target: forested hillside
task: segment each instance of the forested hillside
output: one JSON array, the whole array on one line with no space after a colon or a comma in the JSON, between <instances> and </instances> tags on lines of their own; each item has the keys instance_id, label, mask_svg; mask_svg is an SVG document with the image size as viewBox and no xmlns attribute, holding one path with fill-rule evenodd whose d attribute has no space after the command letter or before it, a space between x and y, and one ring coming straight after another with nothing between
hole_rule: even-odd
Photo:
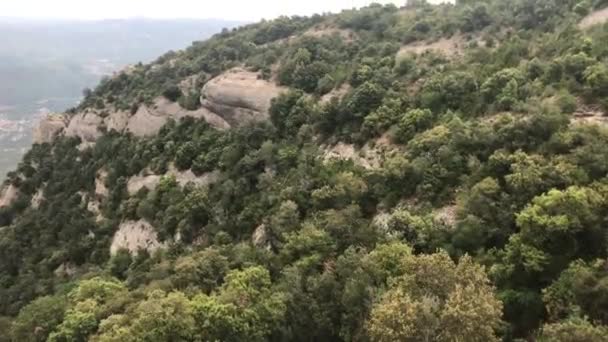
<instances>
[{"instance_id":1,"label":"forested hillside","mask_svg":"<svg viewBox=\"0 0 608 342\"><path fill-rule=\"evenodd\" d=\"M275 19L223 32L206 41L103 80L78 106L43 123L36 143L4 185L0 202L0 335L0 341L580 341L608 341L608 30L606 0L461 0L455 4L433 5L411 0L403 8L376 5L335 14Z\"/></svg>"}]
</instances>

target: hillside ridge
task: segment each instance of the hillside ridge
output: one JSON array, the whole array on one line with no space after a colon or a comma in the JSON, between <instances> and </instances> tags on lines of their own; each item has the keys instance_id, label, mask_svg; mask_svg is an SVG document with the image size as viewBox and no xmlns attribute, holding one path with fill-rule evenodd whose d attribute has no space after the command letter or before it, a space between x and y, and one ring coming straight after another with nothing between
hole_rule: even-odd
<instances>
[{"instance_id":1,"label":"hillside ridge","mask_svg":"<svg viewBox=\"0 0 608 342\"><path fill-rule=\"evenodd\" d=\"M405 7L375 4L361 9L308 17L283 17L221 32L184 50L167 53L151 63L135 65L103 80L76 108L43 119L36 131L37 140L0 191L0 331L9 331L7 341L418 341L420 336L433 341L573 341L605 341L608 334L607 300L608 218L608 25L602 18L608 2L580 0L460 0L453 4L430 5L423 1L408 1Z\"/></svg>"}]
</instances>

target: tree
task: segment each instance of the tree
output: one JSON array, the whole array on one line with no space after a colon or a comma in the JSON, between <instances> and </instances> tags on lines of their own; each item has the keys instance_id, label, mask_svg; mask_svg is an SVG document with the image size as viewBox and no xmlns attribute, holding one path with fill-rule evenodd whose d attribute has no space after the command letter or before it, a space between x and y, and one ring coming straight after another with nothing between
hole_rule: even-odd
<instances>
[{"instance_id":1,"label":"tree","mask_svg":"<svg viewBox=\"0 0 608 342\"><path fill-rule=\"evenodd\" d=\"M483 83L481 87L481 92L485 99L487 104L495 103L500 110L509 110L513 109L514 105L525 98L526 94L523 87L525 84L525 78L521 71L517 69L512 68L508 69L504 69L494 74Z\"/></svg>"},{"instance_id":2,"label":"tree","mask_svg":"<svg viewBox=\"0 0 608 342\"><path fill-rule=\"evenodd\" d=\"M586 320L578 318L573 318L562 322L544 325L538 338L538 342L575 342L608 341L608 327L604 326L595 326Z\"/></svg>"},{"instance_id":3,"label":"tree","mask_svg":"<svg viewBox=\"0 0 608 342\"><path fill-rule=\"evenodd\" d=\"M12 328L10 333L13 340L18 341L46 341L48 336L62 321L66 310L67 304L66 298L59 296L48 296L38 298L23 308L13 323Z\"/></svg>"},{"instance_id":4,"label":"tree","mask_svg":"<svg viewBox=\"0 0 608 342\"><path fill-rule=\"evenodd\" d=\"M162 94L165 98L173 102L176 102L179 98L183 96L182 92L178 86L174 85L171 85L166 87Z\"/></svg>"},{"instance_id":5,"label":"tree","mask_svg":"<svg viewBox=\"0 0 608 342\"><path fill-rule=\"evenodd\" d=\"M215 248L209 248L189 256L185 256L178 259L175 264L175 274L173 277L173 282L178 288L183 289L190 287L201 290L205 293L210 293L222 283L224 277L228 271L228 259Z\"/></svg>"},{"instance_id":6,"label":"tree","mask_svg":"<svg viewBox=\"0 0 608 342\"><path fill-rule=\"evenodd\" d=\"M550 322L558 322L569 317L579 315L583 315L595 322L599 322L603 324L608 324L608 314L605 309L608 304L608 272L606 260L599 259L591 262L585 262L581 260L574 261L566 270L562 272L557 280L547 288L543 290L543 297Z\"/></svg>"},{"instance_id":7,"label":"tree","mask_svg":"<svg viewBox=\"0 0 608 342\"><path fill-rule=\"evenodd\" d=\"M586 84L589 88L592 94L603 97L604 96L608 96L608 68L603 64L596 64L585 69L583 76Z\"/></svg>"},{"instance_id":8,"label":"tree","mask_svg":"<svg viewBox=\"0 0 608 342\"><path fill-rule=\"evenodd\" d=\"M430 110L426 109L425 110L419 109L412 109L407 112L399 119L398 126L398 140L402 142L407 142L414 137L416 133L422 132L432 127L434 120L434 115Z\"/></svg>"},{"instance_id":9,"label":"tree","mask_svg":"<svg viewBox=\"0 0 608 342\"><path fill-rule=\"evenodd\" d=\"M193 312L197 332L196 336L202 340L242 341L266 341L269 336L279 328L285 311L284 298L282 293L272 292L270 276L267 270L261 267L251 267L238 271L232 271L226 276L224 284L214 296L198 296L193 299Z\"/></svg>"},{"instance_id":10,"label":"tree","mask_svg":"<svg viewBox=\"0 0 608 342\"><path fill-rule=\"evenodd\" d=\"M454 263L444 251L439 254L410 257L406 262L404 275L395 280L392 286L373 307L367 324L370 340L375 341L426 341L433 340L456 341L499 341L496 332L501 322L502 305L495 296L494 291L482 267L474 263L470 257L463 257L458 264Z\"/></svg>"},{"instance_id":11,"label":"tree","mask_svg":"<svg viewBox=\"0 0 608 342\"><path fill-rule=\"evenodd\" d=\"M146 300L139 302L128 315L114 315L101 322L98 335L91 340L102 342L119 341L133 342L138 341L192 341L195 330L195 324L192 305L182 292L174 292L168 294L158 289L149 293Z\"/></svg>"}]
</instances>

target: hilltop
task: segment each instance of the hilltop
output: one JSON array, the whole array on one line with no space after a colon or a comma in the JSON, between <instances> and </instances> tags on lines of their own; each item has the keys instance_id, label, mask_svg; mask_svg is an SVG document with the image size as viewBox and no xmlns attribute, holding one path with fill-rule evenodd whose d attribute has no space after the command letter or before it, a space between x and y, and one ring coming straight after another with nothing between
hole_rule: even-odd
<instances>
[{"instance_id":1,"label":"hilltop","mask_svg":"<svg viewBox=\"0 0 608 342\"><path fill-rule=\"evenodd\" d=\"M410 1L403 7L374 5L358 10L308 17L285 17L227 30L181 51L167 53L151 63L135 65L102 80L74 109L48 116L35 131L36 143L5 183L0 198L0 311L0 331L11 331L6 340L93 341L431 341L607 341L608 331L608 244L606 222L608 203L608 64L606 1L554 0L462 1L452 5Z\"/></svg>"},{"instance_id":2,"label":"hilltop","mask_svg":"<svg viewBox=\"0 0 608 342\"><path fill-rule=\"evenodd\" d=\"M241 23L221 20L172 20L130 19L95 21L75 21L63 19L49 20L18 19L0 17L0 104L0 181L4 181L7 172L15 168L19 161L32 144L32 130L39 118L50 112L63 111L79 103L83 89L93 87L105 76L140 61L149 62L168 50L183 48L196 40L206 39L224 27L233 27Z\"/></svg>"}]
</instances>

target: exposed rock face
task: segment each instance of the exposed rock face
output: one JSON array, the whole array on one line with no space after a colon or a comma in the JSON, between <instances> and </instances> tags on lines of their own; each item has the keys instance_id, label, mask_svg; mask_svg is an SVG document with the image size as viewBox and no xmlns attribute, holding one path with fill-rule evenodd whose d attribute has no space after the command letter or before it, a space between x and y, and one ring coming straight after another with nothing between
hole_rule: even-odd
<instances>
[{"instance_id":1,"label":"exposed rock face","mask_svg":"<svg viewBox=\"0 0 608 342\"><path fill-rule=\"evenodd\" d=\"M584 18L583 18L579 24L579 28L584 29L591 27L595 25L604 23L604 22L608 21L608 7L595 11L591 13Z\"/></svg>"},{"instance_id":2,"label":"exposed rock face","mask_svg":"<svg viewBox=\"0 0 608 342\"><path fill-rule=\"evenodd\" d=\"M67 126L66 119L63 115L57 114L50 114L40 120L34 129L33 136L33 142L39 144L48 143L52 142L54 138L64 130Z\"/></svg>"},{"instance_id":3,"label":"exposed rock face","mask_svg":"<svg viewBox=\"0 0 608 342\"><path fill-rule=\"evenodd\" d=\"M128 112L122 111L118 111L113 113L112 113L104 119L104 123L108 131L114 130L118 132L121 132L125 130L128 124L130 116Z\"/></svg>"},{"instance_id":4,"label":"exposed rock face","mask_svg":"<svg viewBox=\"0 0 608 342\"><path fill-rule=\"evenodd\" d=\"M457 211L458 207L455 205L448 205L436 211L435 215L435 219L438 223L443 224L450 227L455 227L457 220Z\"/></svg>"},{"instance_id":5,"label":"exposed rock face","mask_svg":"<svg viewBox=\"0 0 608 342\"><path fill-rule=\"evenodd\" d=\"M8 185L10 186L5 187L2 189L0 189L0 208L9 206L17 199L18 195L18 189L12 185Z\"/></svg>"},{"instance_id":6,"label":"exposed rock face","mask_svg":"<svg viewBox=\"0 0 608 342\"><path fill-rule=\"evenodd\" d=\"M247 71L241 68L235 68L209 81L204 87L202 91L202 103L204 107L219 115L231 125L241 125L245 123L267 120L272 98L273 99L286 89L279 86L272 82L261 79L258 73Z\"/></svg>"},{"instance_id":7,"label":"exposed rock face","mask_svg":"<svg viewBox=\"0 0 608 342\"><path fill-rule=\"evenodd\" d=\"M141 106L134 116L129 119L128 124L126 128L127 131L132 133L136 136L151 136L157 133L166 123L169 119L169 115L163 115L160 113L155 113L145 106Z\"/></svg>"},{"instance_id":8,"label":"exposed rock face","mask_svg":"<svg viewBox=\"0 0 608 342\"><path fill-rule=\"evenodd\" d=\"M262 248L270 250L271 248L271 244L270 237L265 225L263 224L259 226L258 226L254 232L252 236L252 241L253 245L259 248Z\"/></svg>"},{"instance_id":9,"label":"exposed rock face","mask_svg":"<svg viewBox=\"0 0 608 342\"><path fill-rule=\"evenodd\" d=\"M212 126L218 129L229 129L230 126L224 119L205 108L201 108L194 111L190 111L183 108L177 103L172 102L164 98L157 98L152 106L141 106L134 116L130 117L126 126L126 130L139 137L151 136L155 135L170 119L178 120L185 117L202 118Z\"/></svg>"},{"instance_id":10,"label":"exposed rock face","mask_svg":"<svg viewBox=\"0 0 608 342\"><path fill-rule=\"evenodd\" d=\"M108 173L104 170L103 170L98 173L96 178L95 181L95 192L96 196L101 197L107 197L110 191L106 188L105 183Z\"/></svg>"},{"instance_id":11,"label":"exposed rock face","mask_svg":"<svg viewBox=\"0 0 608 342\"><path fill-rule=\"evenodd\" d=\"M153 252L163 247L163 244L158 241L157 235L153 227L146 220L140 220L138 221L126 221L120 224L119 229L115 234L111 246L110 251L112 255L116 254L120 249L126 249L133 253L137 253L139 249L144 249L150 252Z\"/></svg>"},{"instance_id":12,"label":"exposed rock face","mask_svg":"<svg viewBox=\"0 0 608 342\"><path fill-rule=\"evenodd\" d=\"M75 275L77 271L77 270L76 266L70 263L62 263L54 272L55 276L60 277L71 277Z\"/></svg>"},{"instance_id":13,"label":"exposed rock face","mask_svg":"<svg viewBox=\"0 0 608 342\"><path fill-rule=\"evenodd\" d=\"M380 167L381 163L379 152L367 145L359 150L352 144L346 144L341 142L331 147L326 147L325 150L324 161L328 162L332 160L352 160L354 164L361 166L366 169L376 169Z\"/></svg>"},{"instance_id":14,"label":"exposed rock face","mask_svg":"<svg viewBox=\"0 0 608 342\"><path fill-rule=\"evenodd\" d=\"M99 129L103 122L103 118L95 113L91 112L82 112L84 113L79 113L70 119L68 126L65 130L65 135L69 137L80 137L83 142L93 142L102 135Z\"/></svg>"},{"instance_id":15,"label":"exposed rock face","mask_svg":"<svg viewBox=\"0 0 608 342\"><path fill-rule=\"evenodd\" d=\"M127 190L130 195L134 195L142 189L154 190L159 183L162 176L156 175L148 175L146 176L134 176L129 179L127 185Z\"/></svg>"},{"instance_id":16,"label":"exposed rock face","mask_svg":"<svg viewBox=\"0 0 608 342\"><path fill-rule=\"evenodd\" d=\"M203 89L201 101L203 105L200 109L192 111L182 108L178 103L172 102L162 97L157 98L152 105L141 105L134 115L124 111L114 111L106 115L102 115L93 110L89 110L78 113L68 119L62 115L50 116L42 120L35 130L35 142L42 143L51 141L61 133L69 137L80 137L83 142L82 148L90 147L102 134L101 128L105 127L108 131L129 132L136 136L143 137L154 136L171 119L178 120L185 117L190 117L203 119L213 127L222 130L251 122L266 120L272 99L287 89L275 84L258 78L259 74L239 68L235 68L209 81Z\"/></svg>"},{"instance_id":17,"label":"exposed rock face","mask_svg":"<svg viewBox=\"0 0 608 342\"><path fill-rule=\"evenodd\" d=\"M44 200L44 191L41 187L32 198L31 203L32 208L37 209L41 206L40 205Z\"/></svg>"},{"instance_id":18,"label":"exposed rock face","mask_svg":"<svg viewBox=\"0 0 608 342\"><path fill-rule=\"evenodd\" d=\"M177 170L172 164L165 176L173 176L181 187L191 183L197 186L205 186L216 182L219 177L219 172L216 171L204 174L200 176L195 175L191 170L181 171ZM142 189L145 188L149 190L154 190L162 178L162 175L150 175L143 174L141 175L133 176L128 180L127 187L128 192L130 195L134 195Z\"/></svg>"}]
</instances>

